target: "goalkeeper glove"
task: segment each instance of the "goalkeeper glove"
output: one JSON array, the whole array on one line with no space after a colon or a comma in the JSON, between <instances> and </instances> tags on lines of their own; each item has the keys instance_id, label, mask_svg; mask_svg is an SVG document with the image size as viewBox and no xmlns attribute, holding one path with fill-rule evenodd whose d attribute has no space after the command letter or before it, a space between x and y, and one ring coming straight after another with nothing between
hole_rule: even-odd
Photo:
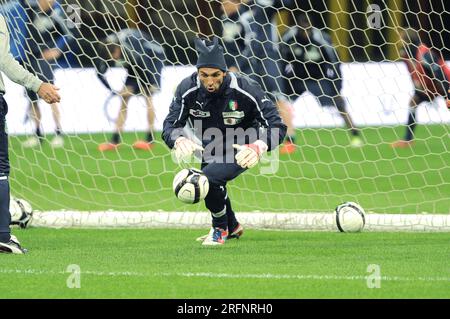
<instances>
[{"instance_id":1,"label":"goalkeeper glove","mask_svg":"<svg viewBox=\"0 0 450 319\"><path fill-rule=\"evenodd\" d=\"M233 143L233 147L238 150L238 151L235 157L237 164L243 168L251 168L255 166L259 161L262 155L267 151L268 147L266 143L260 140L258 140L251 144L239 145Z\"/></svg>"},{"instance_id":2,"label":"goalkeeper glove","mask_svg":"<svg viewBox=\"0 0 450 319\"><path fill-rule=\"evenodd\" d=\"M203 151L205 149L199 145L195 143L189 139L185 137L178 137L175 142L174 151L175 152L175 156L178 162L184 161L185 162L189 160L193 153L197 150Z\"/></svg>"}]
</instances>

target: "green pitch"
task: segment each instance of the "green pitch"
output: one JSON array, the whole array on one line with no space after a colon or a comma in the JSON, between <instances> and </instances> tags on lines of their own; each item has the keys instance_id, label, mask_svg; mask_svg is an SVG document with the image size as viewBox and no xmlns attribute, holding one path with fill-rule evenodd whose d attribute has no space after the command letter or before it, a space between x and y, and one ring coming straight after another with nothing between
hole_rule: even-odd
<instances>
[{"instance_id":1,"label":"green pitch","mask_svg":"<svg viewBox=\"0 0 450 319\"><path fill-rule=\"evenodd\" d=\"M57 230L33 229L14 231L30 252L26 255L0 255L0 298L234 298L450 298L450 279L448 233L364 233L354 234L262 231L248 230L241 239L228 241L223 247L203 247L194 239L207 230ZM78 268L81 272L79 278L67 270Z\"/></svg>"},{"instance_id":2,"label":"green pitch","mask_svg":"<svg viewBox=\"0 0 450 319\"><path fill-rule=\"evenodd\" d=\"M236 211L251 211L255 210L279 212L306 211L332 211L336 205L344 201L357 201L367 210L382 213L450 213L450 168L448 158L450 143L448 125L418 126L416 147L410 149L393 151L388 144L404 135L404 127L364 128L362 132L366 145L358 150L349 147L349 135L344 129L306 129L297 131L298 152L290 156L280 156L278 171L273 175L259 175L258 167L246 172L229 184L229 193ZM173 177L180 168L172 162L169 151L159 139L153 152L134 151L131 146L138 136L133 133L124 135L124 144L118 152L101 153L97 150L98 144L107 140L111 136L103 134L83 135L67 135L65 149L53 150L46 142L41 149L23 149L20 144L26 137L11 136L10 141L12 170L11 183L13 193L30 201L35 209L44 210L72 209L79 210L126 210L205 211L204 205L183 205L175 199L171 189Z\"/></svg>"}]
</instances>

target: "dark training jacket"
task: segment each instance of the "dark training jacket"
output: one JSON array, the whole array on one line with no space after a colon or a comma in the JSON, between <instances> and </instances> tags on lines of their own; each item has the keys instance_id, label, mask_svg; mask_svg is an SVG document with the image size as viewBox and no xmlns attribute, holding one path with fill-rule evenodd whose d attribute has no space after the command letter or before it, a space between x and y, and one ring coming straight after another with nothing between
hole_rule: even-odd
<instances>
[{"instance_id":1,"label":"dark training jacket","mask_svg":"<svg viewBox=\"0 0 450 319\"><path fill-rule=\"evenodd\" d=\"M202 86L196 71L189 77L184 79L178 86L167 117L164 122L162 136L169 148L173 148L175 140L179 137L186 135L183 129L187 123L194 129L194 133L202 141L203 147L212 142L216 144L225 143L229 145L233 143L242 143L242 141L231 141L227 139L233 130L240 129L246 130L250 128L255 129L250 131L257 132L255 137L246 137L245 143L252 143L257 139L263 140L269 146L269 151L277 147L283 140L286 134L287 127L282 121L275 105L266 95L259 84L245 76L228 73L218 92L210 93ZM207 133L208 129L220 130L222 134L222 139Z\"/></svg>"}]
</instances>

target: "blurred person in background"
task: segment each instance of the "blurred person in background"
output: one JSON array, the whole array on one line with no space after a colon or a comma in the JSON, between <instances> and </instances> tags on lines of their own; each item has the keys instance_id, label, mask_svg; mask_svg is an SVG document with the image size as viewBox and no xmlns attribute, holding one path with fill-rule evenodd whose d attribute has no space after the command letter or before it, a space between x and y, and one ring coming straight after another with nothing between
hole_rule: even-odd
<instances>
[{"instance_id":1,"label":"blurred person in background","mask_svg":"<svg viewBox=\"0 0 450 319\"><path fill-rule=\"evenodd\" d=\"M412 29L402 30L400 35L402 43L401 54L402 59L406 63L411 76L414 87L414 92L410 100L408 117L406 130L404 138L391 144L392 148L407 148L414 145L414 135L417 124L416 117L417 106L423 102L432 102L437 98L442 96L447 99L447 107L450 107L450 86L450 69L446 64L440 53L434 51L422 43L416 30Z\"/></svg>"},{"instance_id":2,"label":"blurred person in background","mask_svg":"<svg viewBox=\"0 0 450 319\"><path fill-rule=\"evenodd\" d=\"M302 11L298 10L294 10L295 25L286 32L283 36L280 50L285 64L283 72L286 80L285 91L286 95L294 99L308 91L317 97L319 102L323 106L335 106L351 133L351 146L356 147L362 146L363 142L360 135L360 131L356 128L349 114L346 109L346 100L341 96L342 82L342 78L340 70L340 62L336 51L332 44L330 36L319 29L313 27L307 15ZM294 137L292 136L285 143L283 151L290 153L295 150ZM293 134L294 128L288 128L288 134ZM292 123L292 120L287 120L286 123Z\"/></svg>"},{"instance_id":3,"label":"blurred person in background","mask_svg":"<svg viewBox=\"0 0 450 319\"><path fill-rule=\"evenodd\" d=\"M284 84L281 71L281 58L278 48L277 26L274 21L276 15L280 10L292 7L293 2L289 0L222 0L222 38L226 52L225 57L230 72L242 72L260 84L266 91L268 96L276 105L283 120L289 128L288 135L289 141L295 140L295 131L292 120L292 106L284 94ZM285 145L279 149L282 154L287 153Z\"/></svg>"},{"instance_id":4,"label":"blurred person in background","mask_svg":"<svg viewBox=\"0 0 450 319\"><path fill-rule=\"evenodd\" d=\"M141 30L128 28L117 33L111 34L106 38L103 48L95 61L99 79L113 94L118 94L121 98L121 104L118 116L115 125L115 129L110 141L99 145L100 152L116 150L120 145L121 141L121 137L127 117L128 111L128 103L130 98L135 95L142 95L146 98L148 130L146 134L145 140L138 140L133 145L134 149L145 150L151 150L154 145L154 128L155 114L152 95L159 90L161 74L165 58L164 49L160 44L153 40L151 36ZM114 92L104 76L106 72L111 67L122 67L126 69L128 73L124 88L119 92Z\"/></svg>"},{"instance_id":5,"label":"blurred person in background","mask_svg":"<svg viewBox=\"0 0 450 319\"><path fill-rule=\"evenodd\" d=\"M57 60L64 57L64 53L69 50L69 42L73 40L72 33L66 24L67 19L64 12L59 4L56 0L29 0L31 1L20 0L25 10L27 19L26 27L28 34L25 46L25 56L22 62L25 68L32 73L36 74L42 81L54 83L54 68L57 64ZM30 102L29 118L32 119L35 125L35 134L26 140L23 144L24 147L35 147L40 145L44 139L41 123L42 114L38 104L39 98L35 92L28 90L27 92ZM54 148L63 147L64 141L62 134L60 115L58 104L52 102L51 107L52 113L55 124L55 135L50 144Z\"/></svg>"}]
</instances>

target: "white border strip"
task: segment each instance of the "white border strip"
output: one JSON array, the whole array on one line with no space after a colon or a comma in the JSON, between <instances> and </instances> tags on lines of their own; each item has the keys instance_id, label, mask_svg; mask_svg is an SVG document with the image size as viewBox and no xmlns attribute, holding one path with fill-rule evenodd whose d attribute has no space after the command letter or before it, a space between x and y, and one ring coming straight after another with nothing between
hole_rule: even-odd
<instances>
[{"instance_id":1,"label":"white border strip","mask_svg":"<svg viewBox=\"0 0 450 319\"><path fill-rule=\"evenodd\" d=\"M211 217L209 213L203 212L151 212L85 211L48 211L46 212L34 212L31 225L35 227L60 228L185 228L209 228L211 224ZM277 230L329 231L338 231L334 213L281 213L259 212L249 212L245 213L237 213L238 220L247 228ZM370 213L365 215L366 221L364 231L427 231L450 232L450 214L380 214Z\"/></svg>"}]
</instances>

